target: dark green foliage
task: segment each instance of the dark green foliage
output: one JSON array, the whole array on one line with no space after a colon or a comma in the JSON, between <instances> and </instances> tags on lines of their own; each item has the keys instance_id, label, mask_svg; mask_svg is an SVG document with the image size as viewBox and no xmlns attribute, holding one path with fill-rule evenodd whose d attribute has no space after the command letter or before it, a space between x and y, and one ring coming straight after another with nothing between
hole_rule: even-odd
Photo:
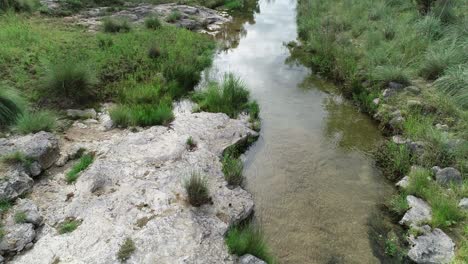
<instances>
[{"instance_id":1,"label":"dark green foliage","mask_svg":"<svg viewBox=\"0 0 468 264\"><path fill-rule=\"evenodd\" d=\"M91 165L94 160L94 156L91 154L84 154L80 159L78 163L74 165L70 171L66 174L66 180L69 184L74 182L78 179L79 175L79 173L83 171L89 167L89 165Z\"/></svg>"},{"instance_id":2,"label":"dark green foliage","mask_svg":"<svg viewBox=\"0 0 468 264\"><path fill-rule=\"evenodd\" d=\"M12 206L11 202L5 199L0 199L0 215L4 213L9 210Z\"/></svg>"},{"instance_id":3,"label":"dark green foliage","mask_svg":"<svg viewBox=\"0 0 468 264\"><path fill-rule=\"evenodd\" d=\"M231 228L228 232L225 240L231 254L235 254L241 256L246 254L250 254L255 256L265 261L270 264L275 262L274 258L269 251L265 241L264 240L262 232L257 228L254 227L250 224L243 226L236 226Z\"/></svg>"},{"instance_id":4,"label":"dark green foliage","mask_svg":"<svg viewBox=\"0 0 468 264\"><path fill-rule=\"evenodd\" d=\"M31 12L37 9L40 5L39 1L35 0L0 0L0 11L5 11L12 10L18 12Z\"/></svg>"},{"instance_id":5,"label":"dark green foliage","mask_svg":"<svg viewBox=\"0 0 468 264\"><path fill-rule=\"evenodd\" d=\"M33 160L25 155L25 154L19 151L17 151L1 157L0 160L3 163L9 165L21 165L27 168L30 166Z\"/></svg>"},{"instance_id":6,"label":"dark green foliage","mask_svg":"<svg viewBox=\"0 0 468 264\"><path fill-rule=\"evenodd\" d=\"M171 12L166 19L167 22L172 23L176 22L177 21L182 18L182 14L177 10L175 10L171 11Z\"/></svg>"},{"instance_id":7,"label":"dark green foliage","mask_svg":"<svg viewBox=\"0 0 468 264\"><path fill-rule=\"evenodd\" d=\"M237 186L241 184L244 178L242 173L243 171L243 164L241 160L230 155L225 155L222 161L222 166L223 164L222 170L224 174L224 177L228 184L233 186Z\"/></svg>"},{"instance_id":8,"label":"dark green foliage","mask_svg":"<svg viewBox=\"0 0 468 264\"><path fill-rule=\"evenodd\" d=\"M81 104L94 100L94 87L96 83L96 78L91 66L85 63L73 61L73 60L66 59L50 66L46 74L44 79L43 96L48 99L53 98L51 99L63 102L67 104Z\"/></svg>"},{"instance_id":9,"label":"dark green foliage","mask_svg":"<svg viewBox=\"0 0 468 264\"><path fill-rule=\"evenodd\" d=\"M129 259L136 249L135 245L132 239L130 238L126 238L126 239L122 245L121 246L117 254L117 258L122 262L123 262Z\"/></svg>"},{"instance_id":10,"label":"dark green foliage","mask_svg":"<svg viewBox=\"0 0 468 264\"><path fill-rule=\"evenodd\" d=\"M52 132L56 127L56 119L57 119L55 114L49 111L40 111L36 112L26 113L19 117L17 121L16 128L21 134L36 133L41 131Z\"/></svg>"},{"instance_id":11,"label":"dark green foliage","mask_svg":"<svg viewBox=\"0 0 468 264\"><path fill-rule=\"evenodd\" d=\"M8 125L15 123L17 119L24 111L25 107L25 103L23 99L13 90L4 86L0 86L0 129Z\"/></svg>"},{"instance_id":12,"label":"dark green foliage","mask_svg":"<svg viewBox=\"0 0 468 264\"><path fill-rule=\"evenodd\" d=\"M193 151L197 146L197 145L193 138L190 136L186 141L186 143L188 150Z\"/></svg>"},{"instance_id":13,"label":"dark green foliage","mask_svg":"<svg viewBox=\"0 0 468 264\"><path fill-rule=\"evenodd\" d=\"M172 108L169 104L164 103L157 105L141 104L143 105L124 105L118 106L112 109L110 113L111 117L115 124L122 127L135 126L142 126L165 125L169 124L173 120L174 116L172 112Z\"/></svg>"},{"instance_id":14,"label":"dark green foliage","mask_svg":"<svg viewBox=\"0 0 468 264\"><path fill-rule=\"evenodd\" d=\"M156 30L154 29L159 29L161 27L161 23L158 17L147 17L149 18L145 19L145 24L146 28Z\"/></svg>"},{"instance_id":15,"label":"dark green foliage","mask_svg":"<svg viewBox=\"0 0 468 264\"><path fill-rule=\"evenodd\" d=\"M406 199L406 193L400 193L395 195L391 198L389 206L391 211L399 215L403 215L409 208L409 206Z\"/></svg>"},{"instance_id":16,"label":"dark green foliage","mask_svg":"<svg viewBox=\"0 0 468 264\"><path fill-rule=\"evenodd\" d=\"M189 203L194 206L198 207L204 204L212 202L209 194L207 179L203 176L197 173L192 173L190 177L184 181L184 186L187 192Z\"/></svg>"},{"instance_id":17,"label":"dark green foliage","mask_svg":"<svg viewBox=\"0 0 468 264\"><path fill-rule=\"evenodd\" d=\"M130 23L126 20L124 19L116 20L118 19L108 18L103 21L103 28L104 32L111 33L125 33L130 31L131 29Z\"/></svg>"},{"instance_id":18,"label":"dark green foliage","mask_svg":"<svg viewBox=\"0 0 468 264\"><path fill-rule=\"evenodd\" d=\"M161 51L159 47L155 45L151 46L148 50L148 57L152 59L156 59L160 57L161 55Z\"/></svg>"}]
</instances>

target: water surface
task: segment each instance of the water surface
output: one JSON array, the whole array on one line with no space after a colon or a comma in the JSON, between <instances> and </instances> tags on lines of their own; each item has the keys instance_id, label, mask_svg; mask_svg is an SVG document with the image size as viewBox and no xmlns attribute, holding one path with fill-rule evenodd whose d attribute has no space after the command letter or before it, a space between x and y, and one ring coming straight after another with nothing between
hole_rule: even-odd
<instances>
[{"instance_id":1,"label":"water surface","mask_svg":"<svg viewBox=\"0 0 468 264\"><path fill-rule=\"evenodd\" d=\"M378 263L379 261L373 254L368 234L369 230L367 223L372 212L391 190L374 166L369 153L382 138L373 122L334 92L334 88L328 84L313 78L309 69L291 61L286 43L297 39L296 14L296 2L288 0L260 1L252 9L255 13L245 14L226 30L221 38L227 42L228 49L219 53L209 74L216 79L226 72L233 72L244 80L261 107L262 130L260 139L247 154L245 173L246 177L246 188L254 195L256 206L256 219L264 231L270 246L281 263Z\"/></svg>"}]
</instances>

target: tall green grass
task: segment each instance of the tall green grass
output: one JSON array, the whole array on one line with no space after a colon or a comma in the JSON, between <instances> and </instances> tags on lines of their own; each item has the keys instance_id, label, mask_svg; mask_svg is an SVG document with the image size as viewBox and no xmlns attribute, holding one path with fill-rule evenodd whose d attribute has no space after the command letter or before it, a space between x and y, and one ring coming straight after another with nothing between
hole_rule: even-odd
<instances>
[{"instance_id":1,"label":"tall green grass","mask_svg":"<svg viewBox=\"0 0 468 264\"><path fill-rule=\"evenodd\" d=\"M25 109L26 104L24 100L20 97L18 93L11 89L0 85L0 129L12 124L16 122L17 118L22 115Z\"/></svg>"},{"instance_id":2,"label":"tall green grass","mask_svg":"<svg viewBox=\"0 0 468 264\"><path fill-rule=\"evenodd\" d=\"M195 94L194 98L199 104L202 110L210 112L220 112L225 113L232 118L236 118L242 111L249 111L250 106L249 105L250 94L245 85L240 79L231 74L227 74L221 83L212 82L206 89ZM257 116L258 114L258 109L254 105L252 109Z\"/></svg>"},{"instance_id":3,"label":"tall green grass","mask_svg":"<svg viewBox=\"0 0 468 264\"><path fill-rule=\"evenodd\" d=\"M79 159L78 163L73 166L71 170L67 173L65 179L69 184L75 182L78 178L80 173L86 169L92 164L94 160L94 156L91 154L85 154Z\"/></svg>"},{"instance_id":4,"label":"tall green grass","mask_svg":"<svg viewBox=\"0 0 468 264\"><path fill-rule=\"evenodd\" d=\"M22 134L36 133L42 131L50 132L54 131L57 125L57 118L55 114L49 111L39 111L37 112L32 112L26 113L19 117L16 124L15 129Z\"/></svg>"},{"instance_id":5,"label":"tall green grass","mask_svg":"<svg viewBox=\"0 0 468 264\"><path fill-rule=\"evenodd\" d=\"M263 236L262 232L251 224L246 225L238 226L231 227L226 236L225 240L230 252L239 256L250 254L255 256L261 259L270 264L275 262L275 260L268 248Z\"/></svg>"}]
</instances>

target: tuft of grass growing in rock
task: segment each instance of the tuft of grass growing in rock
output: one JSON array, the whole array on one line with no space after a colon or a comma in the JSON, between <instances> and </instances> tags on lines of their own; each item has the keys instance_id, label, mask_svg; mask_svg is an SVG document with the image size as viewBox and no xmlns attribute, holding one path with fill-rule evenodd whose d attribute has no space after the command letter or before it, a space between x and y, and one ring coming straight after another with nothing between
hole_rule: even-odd
<instances>
[{"instance_id":1,"label":"tuft of grass growing in rock","mask_svg":"<svg viewBox=\"0 0 468 264\"><path fill-rule=\"evenodd\" d=\"M163 125L167 125L173 120L174 116L172 111L172 107L167 104L163 103L158 105L143 104L127 105L120 105L110 110L110 115L115 124L121 127L136 126L144 126Z\"/></svg>"},{"instance_id":2,"label":"tuft of grass growing in rock","mask_svg":"<svg viewBox=\"0 0 468 264\"><path fill-rule=\"evenodd\" d=\"M74 182L78 179L79 175L79 173L83 171L89 167L89 165L91 165L94 160L94 156L90 154L84 154L80 159L78 163L74 165L70 171L66 174L66 179L65 179L69 184Z\"/></svg>"},{"instance_id":3,"label":"tuft of grass growing in rock","mask_svg":"<svg viewBox=\"0 0 468 264\"><path fill-rule=\"evenodd\" d=\"M230 155L226 155L223 157L222 164L222 172L223 170L225 180L228 182L228 185L235 186L237 186L241 184L243 180L243 164L241 160Z\"/></svg>"},{"instance_id":4,"label":"tuft of grass growing in rock","mask_svg":"<svg viewBox=\"0 0 468 264\"><path fill-rule=\"evenodd\" d=\"M387 142L386 144L382 145L379 149L375 154L377 163L382 169L386 177L391 180L395 180L400 178L404 176L409 170L411 166L412 159L411 154L409 148L405 145L399 145L395 143L391 142Z\"/></svg>"},{"instance_id":5,"label":"tuft of grass growing in rock","mask_svg":"<svg viewBox=\"0 0 468 264\"><path fill-rule=\"evenodd\" d=\"M5 199L0 199L0 214L2 214L8 211L12 206L11 202L9 200Z\"/></svg>"},{"instance_id":6,"label":"tuft of grass growing in rock","mask_svg":"<svg viewBox=\"0 0 468 264\"><path fill-rule=\"evenodd\" d=\"M270 264L275 262L274 258L270 252L267 246L262 233L258 228L254 227L250 224L242 226L237 226L230 228L226 236L225 241L229 249L230 253L240 256L247 254L253 255L261 259Z\"/></svg>"},{"instance_id":7,"label":"tuft of grass growing in rock","mask_svg":"<svg viewBox=\"0 0 468 264\"><path fill-rule=\"evenodd\" d=\"M186 143L187 149L191 151L194 150L197 146L197 145L192 136L191 135L188 139L187 137Z\"/></svg>"},{"instance_id":8,"label":"tuft of grass growing in rock","mask_svg":"<svg viewBox=\"0 0 468 264\"><path fill-rule=\"evenodd\" d=\"M154 16L153 17L149 17L145 19L145 27L149 29L155 30L160 28L161 26L161 22L158 17Z\"/></svg>"},{"instance_id":9,"label":"tuft of grass growing in rock","mask_svg":"<svg viewBox=\"0 0 468 264\"><path fill-rule=\"evenodd\" d=\"M25 223L26 221L27 216L25 212L16 212L14 216L15 223Z\"/></svg>"},{"instance_id":10,"label":"tuft of grass growing in rock","mask_svg":"<svg viewBox=\"0 0 468 264\"><path fill-rule=\"evenodd\" d=\"M42 111L26 113L21 116L17 119L16 130L22 134L36 133L42 131L50 132L54 131L57 125L56 119L57 119L56 115L49 111Z\"/></svg>"},{"instance_id":11,"label":"tuft of grass growing in rock","mask_svg":"<svg viewBox=\"0 0 468 264\"><path fill-rule=\"evenodd\" d=\"M105 18L107 19L104 19L102 27L103 27L103 31L107 33L126 33L131 31L131 27L129 22L127 20L123 19Z\"/></svg>"},{"instance_id":12,"label":"tuft of grass growing in rock","mask_svg":"<svg viewBox=\"0 0 468 264\"><path fill-rule=\"evenodd\" d=\"M18 151L16 151L9 154L2 156L0 159L1 162L8 165L17 165L19 164L28 167L31 163L33 161L22 152Z\"/></svg>"},{"instance_id":13,"label":"tuft of grass growing in rock","mask_svg":"<svg viewBox=\"0 0 468 264\"><path fill-rule=\"evenodd\" d=\"M249 92L243 82L232 74L225 75L222 83L220 84L214 82L210 83L206 90L196 93L192 98L199 103L201 110L209 112L221 112L226 114L232 118L236 118L242 112L252 110L258 117L258 105L249 105L249 99L250 97Z\"/></svg>"},{"instance_id":14,"label":"tuft of grass growing in rock","mask_svg":"<svg viewBox=\"0 0 468 264\"><path fill-rule=\"evenodd\" d=\"M402 192L402 193L397 194L392 197L389 204L390 206L390 210L395 213L399 215L403 215L409 208L409 206L406 199L406 194Z\"/></svg>"},{"instance_id":15,"label":"tuft of grass growing in rock","mask_svg":"<svg viewBox=\"0 0 468 264\"><path fill-rule=\"evenodd\" d=\"M181 19L182 18L182 14L177 10L172 10L171 12L166 19L167 22L172 23L173 23Z\"/></svg>"},{"instance_id":16,"label":"tuft of grass growing in rock","mask_svg":"<svg viewBox=\"0 0 468 264\"><path fill-rule=\"evenodd\" d=\"M121 246L117 254L117 258L122 262L124 262L129 259L136 249L135 245L132 239L130 238L126 238L126 239L122 245Z\"/></svg>"},{"instance_id":17,"label":"tuft of grass growing in rock","mask_svg":"<svg viewBox=\"0 0 468 264\"><path fill-rule=\"evenodd\" d=\"M81 223L81 221L74 219L68 219L59 224L58 229L59 234L63 234L72 232L78 228L78 227Z\"/></svg>"},{"instance_id":18,"label":"tuft of grass growing in rock","mask_svg":"<svg viewBox=\"0 0 468 264\"><path fill-rule=\"evenodd\" d=\"M208 185L207 179L203 176L197 173L192 173L190 177L184 181L184 186L186 190L190 204L195 207L198 207L204 204L212 202L209 194Z\"/></svg>"}]
</instances>

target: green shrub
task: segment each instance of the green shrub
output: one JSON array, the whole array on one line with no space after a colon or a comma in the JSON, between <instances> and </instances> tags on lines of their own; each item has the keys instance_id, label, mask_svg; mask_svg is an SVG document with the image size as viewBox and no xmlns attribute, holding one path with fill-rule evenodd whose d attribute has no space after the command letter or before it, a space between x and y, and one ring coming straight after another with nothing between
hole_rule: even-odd
<instances>
[{"instance_id":1,"label":"green shrub","mask_svg":"<svg viewBox=\"0 0 468 264\"><path fill-rule=\"evenodd\" d=\"M443 194L440 189L434 196L430 198L430 202L432 210L432 220L431 222L433 227L440 227L442 228L451 226L464 218L463 213L457 205L458 201L450 197Z\"/></svg>"},{"instance_id":2,"label":"green shrub","mask_svg":"<svg viewBox=\"0 0 468 264\"><path fill-rule=\"evenodd\" d=\"M188 195L188 199L191 205L198 207L204 204L211 202L211 199L209 195L208 183L206 178L197 173L192 173L190 177L184 181L184 186Z\"/></svg>"},{"instance_id":3,"label":"green shrub","mask_svg":"<svg viewBox=\"0 0 468 264\"><path fill-rule=\"evenodd\" d=\"M229 185L233 186L237 186L241 184L243 180L243 164L241 160L230 155L225 155L222 162L222 172L223 170L225 180L227 181Z\"/></svg>"},{"instance_id":4,"label":"green shrub","mask_svg":"<svg viewBox=\"0 0 468 264\"><path fill-rule=\"evenodd\" d=\"M89 167L93 162L94 160L94 156L90 154L84 154L80 159L78 163L74 165L70 171L66 174L66 178L65 179L69 184L74 182L78 179L79 175L79 173L83 171Z\"/></svg>"},{"instance_id":5,"label":"green shrub","mask_svg":"<svg viewBox=\"0 0 468 264\"><path fill-rule=\"evenodd\" d=\"M173 120L174 116L170 105L166 103L162 103L158 105L143 104L139 105L138 104L132 105L120 105L114 108L110 111L110 115L112 119L115 124L121 127L136 126L144 126L165 125L169 124Z\"/></svg>"},{"instance_id":6,"label":"green shrub","mask_svg":"<svg viewBox=\"0 0 468 264\"><path fill-rule=\"evenodd\" d=\"M145 19L145 24L146 28L155 30L161 27L161 23L158 17L149 17Z\"/></svg>"},{"instance_id":7,"label":"green shrub","mask_svg":"<svg viewBox=\"0 0 468 264\"><path fill-rule=\"evenodd\" d=\"M130 238L126 238L126 239L122 245L121 246L117 254L117 258L122 262L123 262L129 259L136 249L135 245L132 239Z\"/></svg>"},{"instance_id":8,"label":"green shrub","mask_svg":"<svg viewBox=\"0 0 468 264\"><path fill-rule=\"evenodd\" d=\"M408 174L409 180L409 184L406 190L408 193L422 198L426 198L433 190L429 187L431 187L431 182L432 178L431 173L429 170L422 168L416 168L418 169L413 169L409 175Z\"/></svg>"},{"instance_id":9,"label":"green shrub","mask_svg":"<svg viewBox=\"0 0 468 264\"><path fill-rule=\"evenodd\" d=\"M16 212L14 216L15 223L25 223L26 221L27 216L25 212L21 211L22 212Z\"/></svg>"},{"instance_id":10,"label":"green shrub","mask_svg":"<svg viewBox=\"0 0 468 264\"><path fill-rule=\"evenodd\" d=\"M225 76L221 86L216 83L211 83L205 91L202 91L195 95L194 99L198 102L202 110L210 112L220 112L225 113L232 118L237 118L238 114L249 109L249 92L242 81L231 74Z\"/></svg>"},{"instance_id":11,"label":"green shrub","mask_svg":"<svg viewBox=\"0 0 468 264\"><path fill-rule=\"evenodd\" d=\"M0 215L8 211L12 206L11 202L9 200L5 199L0 199Z\"/></svg>"},{"instance_id":12,"label":"green shrub","mask_svg":"<svg viewBox=\"0 0 468 264\"><path fill-rule=\"evenodd\" d=\"M26 113L19 117L17 121L16 128L19 132L23 134L36 133L41 131L52 132L57 127L56 120L57 119L55 114L49 111L39 111L35 112Z\"/></svg>"},{"instance_id":13,"label":"green shrub","mask_svg":"<svg viewBox=\"0 0 468 264\"><path fill-rule=\"evenodd\" d=\"M181 19L182 18L182 14L177 10L172 10L171 12L166 19L167 22L172 23L173 23Z\"/></svg>"},{"instance_id":14,"label":"green shrub","mask_svg":"<svg viewBox=\"0 0 468 264\"><path fill-rule=\"evenodd\" d=\"M274 259L269 251L265 241L264 240L263 235L259 229L254 227L250 225L232 227L228 232L225 240L231 254L235 254L241 256L246 254L250 254L255 256L265 261L270 264L274 263Z\"/></svg>"},{"instance_id":15,"label":"green shrub","mask_svg":"<svg viewBox=\"0 0 468 264\"><path fill-rule=\"evenodd\" d=\"M160 57L161 55L161 51L159 47L155 45L152 45L148 50L148 57L152 59L155 59Z\"/></svg>"},{"instance_id":16,"label":"green shrub","mask_svg":"<svg viewBox=\"0 0 468 264\"><path fill-rule=\"evenodd\" d=\"M44 80L43 96L47 98L51 97L61 102L66 101L70 101L70 104L82 104L94 99L94 87L97 82L95 75L91 70L93 68L82 62L75 62L71 60L64 60L59 63L52 64L46 73Z\"/></svg>"},{"instance_id":17,"label":"green shrub","mask_svg":"<svg viewBox=\"0 0 468 264\"><path fill-rule=\"evenodd\" d=\"M120 98L121 103L126 104L132 105L137 104L158 104L161 100L163 94L161 90L160 84L157 82L147 84L141 84L133 86L129 86L122 90L119 100Z\"/></svg>"},{"instance_id":18,"label":"green shrub","mask_svg":"<svg viewBox=\"0 0 468 264\"><path fill-rule=\"evenodd\" d=\"M16 122L17 118L22 115L25 109L26 102L13 90L6 87L0 86L0 129L4 126L10 125Z\"/></svg>"},{"instance_id":19,"label":"green shrub","mask_svg":"<svg viewBox=\"0 0 468 264\"><path fill-rule=\"evenodd\" d=\"M63 234L72 232L78 228L78 227L81 223L81 221L74 219L68 219L59 224L58 229L59 234Z\"/></svg>"},{"instance_id":20,"label":"green shrub","mask_svg":"<svg viewBox=\"0 0 468 264\"><path fill-rule=\"evenodd\" d=\"M228 0L224 5L224 7L230 10L236 10L241 9L244 5L243 1L241 0Z\"/></svg>"},{"instance_id":21,"label":"green shrub","mask_svg":"<svg viewBox=\"0 0 468 264\"><path fill-rule=\"evenodd\" d=\"M422 34L430 39L436 40L441 38L443 34L443 28L442 23L439 18L434 16L428 15L423 18L423 19L418 21L415 26L416 26L416 30Z\"/></svg>"},{"instance_id":22,"label":"green shrub","mask_svg":"<svg viewBox=\"0 0 468 264\"><path fill-rule=\"evenodd\" d=\"M109 33L126 33L130 31L131 29L130 23L127 20L123 19L118 20L116 19L111 18L107 18L103 20L103 31Z\"/></svg>"},{"instance_id":23,"label":"green shrub","mask_svg":"<svg viewBox=\"0 0 468 264\"><path fill-rule=\"evenodd\" d=\"M419 71L419 75L429 80L435 80L443 75L444 71L451 66L458 64L463 57L462 49L456 47L455 43L449 44L441 42L440 45L443 47L437 47L436 49L432 49L428 51Z\"/></svg>"}]
</instances>

